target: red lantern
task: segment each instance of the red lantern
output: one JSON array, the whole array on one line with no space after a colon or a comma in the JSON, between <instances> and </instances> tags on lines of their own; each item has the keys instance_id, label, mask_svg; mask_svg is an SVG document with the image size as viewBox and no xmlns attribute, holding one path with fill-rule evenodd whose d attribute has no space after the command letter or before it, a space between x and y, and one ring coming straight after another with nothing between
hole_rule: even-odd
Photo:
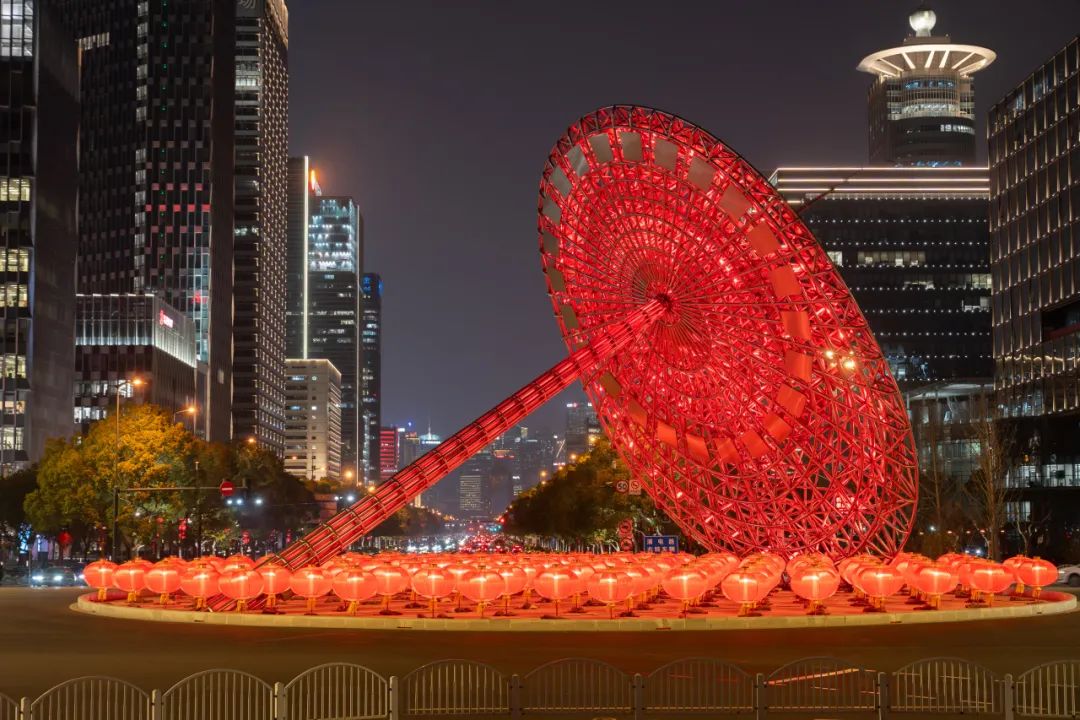
<instances>
[{"instance_id":1,"label":"red lantern","mask_svg":"<svg viewBox=\"0 0 1080 720\"><path fill-rule=\"evenodd\" d=\"M228 571L222 574L218 580L220 592L227 597L236 601L236 611L241 612L246 609L247 601L256 597L261 594L264 583L262 575L250 568L242 568Z\"/></svg>"},{"instance_id":2,"label":"red lantern","mask_svg":"<svg viewBox=\"0 0 1080 720\"><path fill-rule=\"evenodd\" d=\"M483 617L486 604L502 596L506 588L506 582L500 573L492 570L479 569L466 574L461 579L460 588L463 595L469 599L477 603L480 616Z\"/></svg>"},{"instance_id":3,"label":"red lantern","mask_svg":"<svg viewBox=\"0 0 1080 720\"><path fill-rule=\"evenodd\" d=\"M359 603L376 595L377 585L375 576L358 568L343 569L334 576L332 583L333 590L338 597L349 603L348 612L355 615Z\"/></svg>"},{"instance_id":4,"label":"red lantern","mask_svg":"<svg viewBox=\"0 0 1080 720\"><path fill-rule=\"evenodd\" d=\"M587 580L587 590L591 598L606 604L609 610L609 617L613 617L615 604L622 602L629 597L633 588L633 582L624 572L610 571L603 571L595 574Z\"/></svg>"},{"instance_id":5,"label":"red lantern","mask_svg":"<svg viewBox=\"0 0 1080 720\"><path fill-rule=\"evenodd\" d=\"M170 595L180 589L182 568L168 560L162 560L145 573L145 585L147 589L159 595L159 602L163 605L167 603Z\"/></svg>"},{"instance_id":6,"label":"red lantern","mask_svg":"<svg viewBox=\"0 0 1080 720\"><path fill-rule=\"evenodd\" d=\"M1019 574L1019 566L1029 558L1021 555L1017 555L1004 560L1002 563L1008 571L1012 573L1017 583L1014 591L1017 595L1024 593L1024 583Z\"/></svg>"},{"instance_id":7,"label":"red lantern","mask_svg":"<svg viewBox=\"0 0 1080 720\"><path fill-rule=\"evenodd\" d=\"M871 606L884 611L884 602L886 598L900 591L905 583L904 575L896 568L891 566L871 566L864 569L856 575L856 582L871 600Z\"/></svg>"},{"instance_id":8,"label":"red lantern","mask_svg":"<svg viewBox=\"0 0 1080 720\"><path fill-rule=\"evenodd\" d=\"M429 599L430 604L431 616L435 618L435 612L437 601L453 592L456 581L455 577L445 569L434 565L430 567L418 570L411 578L410 583L414 592L421 596Z\"/></svg>"},{"instance_id":9,"label":"red lantern","mask_svg":"<svg viewBox=\"0 0 1080 720\"><path fill-rule=\"evenodd\" d=\"M1013 575L1004 565L997 563L978 563L971 568L971 587L986 595L987 604L992 606L994 595L1005 591L1014 581Z\"/></svg>"},{"instance_id":10,"label":"red lantern","mask_svg":"<svg viewBox=\"0 0 1080 720\"><path fill-rule=\"evenodd\" d=\"M331 590L332 582L324 573L320 567L308 565L293 573L289 586L296 595L306 598L306 614L311 615L315 614L315 605L318 598L324 596Z\"/></svg>"},{"instance_id":11,"label":"red lantern","mask_svg":"<svg viewBox=\"0 0 1080 720\"><path fill-rule=\"evenodd\" d=\"M86 566L83 571L84 578L89 586L98 590L97 601L103 601L107 599L107 589L113 586L113 578L117 565L111 561L105 560L100 560L91 563Z\"/></svg>"},{"instance_id":12,"label":"red lantern","mask_svg":"<svg viewBox=\"0 0 1080 720\"><path fill-rule=\"evenodd\" d=\"M145 586L146 563L139 561L128 561L117 567L113 575L113 583L119 589L128 593L127 602L132 604L136 601L138 594Z\"/></svg>"},{"instance_id":13,"label":"red lantern","mask_svg":"<svg viewBox=\"0 0 1080 720\"><path fill-rule=\"evenodd\" d=\"M383 564L376 567L371 571L375 578L376 584L376 593L384 598L384 606L380 613L386 615L399 614L390 610L391 597L409 588L410 576L403 568L387 564Z\"/></svg>"},{"instance_id":14,"label":"red lantern","mask_svg":"<svg viewBox=\"0 0 1080 720\"><path fill-rule=\"evenodd\" d=\"M472 570L469 565L461 563L456 563L447 566L445 571L449 572L454 579L454 589L457 593L457 612L462 612L461 601L460 582L462 577Z\"/></svg>"},{"instance_id":15,"label":"red lantern","mask_svg":"<svg viewBox=\"0 0 1080 720\"><path fill-rule=\"evenodd\" d=\"M579 578L571 571L560 567L553 567L540 573L534 578L533 585L538 594L545 598L555 601L555 614L558 618L560 601L580 591L581 586Z\"/></svg>"},{"instance_id":16,"label":"red lantern","mask_svg":"<svg viewBox=\"0 0 1080 720\"><path fill-rule=\"evenodd\" d=\"M1055 582L1057 578L1057 568L1053 563L1039 558L1027 559L1020 563L1016 569L1016 575L1025 584L1033 587L1032 597L1038 598L1042 588Z\"/></svg>"},{"instance_id":17,"label":"red lantern","mask_svg":"<svg viewBox=\"0 0 1080 720\"><path fill-rule=\"evenodd\" d=\"M266 609L275 609L277 596L290 588L292 572L287 568L272 562L268 562L256 568L264 582L263 591L267 596Z\"/></svg>"},{"instance_id":18,"label":"red lantern","mask_svg":"<svg viewBox=\"0 0 1080 720\"><path fill-rule=\"evenodd\" d=\"M687 567L673 569L665 575L661 584L665 592L670 596L681 601L683 606L684 617L688 611L690 601L702 595L707 588L706 578L700 573Z\"/></svg>"},{"instance_id":19,"label":"red lantern","mask_svg":"<svg viewBox=\"0 0 1080 720\"><path fill-rule=\"evenodd\" d=\"M822 606L823 601L834 595L839 586L840 580L839 572L830 567L818 567L802 566L790 579L791 588L797 596L804 598L809 602L809 614L818 614L823 613Z\"/></svg>"},{"instance_id":20,"label":"red lantern","mask_svg":"<svg viewBox=\"0 0 1080 720\"><path fill-rule=\"evenodd\" d=\"M497 570L502 577L505 583L505 588L503 593L504 603L503 609L496 615L500 615L508 616L512 614L509 608L509 603L512 596L524 591L529 581L528 577L523 569L515 565L503 565Z\"/></svg>"},{"instance_id":21,"label":"red lantern","mask_svg":"<svg viewBox=\"0 0 1080 720\"><path fill-rule=\"evenodd\" d=\"M725 577L721 582L721 590L726 598L740 605L739 616L743 617L748 615L755 605L763 599L775 585L768 580L760 573L746 570L736 570Z\"/></svg>"},{"instance_id":22,"label":"red lantern","mask_svg":"<svg viewBox=\"0 0 1080 720\"><path fill-rule=\"evenodd\" d=\"M927 595L928 605L933 608L939 607L941 595L955 588L957 584L957 576L950 568L934 564L926 564L919 567L912 579L915 587Z\"/></svg>"},{"instance_id":23,"label":"red lantern","mask_svg":"<svg viewBox=\"0 0 1080 720\"><path fill-rule=\"evenodd\" d=\"M193 566L185 570L181 577L181 589L188 595L196 599L195 610L205 609L206 603L206 598L219 593L219 573L212 565L207 567Z\"/></svg>"}]
</instances>

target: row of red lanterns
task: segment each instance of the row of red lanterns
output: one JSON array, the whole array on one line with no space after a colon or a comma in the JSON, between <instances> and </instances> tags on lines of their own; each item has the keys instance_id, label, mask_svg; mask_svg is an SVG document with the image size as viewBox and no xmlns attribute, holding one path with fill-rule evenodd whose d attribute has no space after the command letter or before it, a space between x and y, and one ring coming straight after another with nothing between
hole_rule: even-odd
<instances>
[{"instance_id":1,"label":"row of red lanterns","mask_svg":"<svg viewBox=\"0 0 1080 720\"><path fill-rule=\"evenodd\" d=\"M750 615L787 576L792 591L807 602L810 613L822 612L822 604L846 582L874 608L883 610L885 599L906 586L936 608L943 594L960 587L991 598L1015 583L1033 586L1034 594L1057 578L1056 567L1044 560L1018 557L999 563L952 553L935 560L903 552L890 562L871 556L854 556L834 565L827 556L811 553L787 560L764 552L741 559L723 552L700 556L621 553L601 556L581 554L514 556L464 556L449 554L417 557L390 553L372 556L347 553L319 567L311 566L291 571L267 558L258 562L246 556L212 557L189 562L170 557L157 563L137 559L118 566L105 560L89 564L83 574L104 600L108 589L119 588L132 603L143 589L158 595L162 604L179 591L195 599L196 610L205 607L205 599L220 593L236 601L236 610L244 610L250 600L265 594L267 608L274 608L278 596L288 591L307 600L307 611L313 614L316 600L333 592L354 613L360 603L377 596L383 598L383 613L391 614L390 598L407 591L427 602L433 616L438 601L453 596L476 603L480 612L502 598L503 612L509 614L509 597L524 593L526 606L532 592L555 603L556 616L561 602L573 598L576 607L584 595L607 606L612 617L616 607L625 602L630 615L634 605L662 591L682 603L684 615L715 590L740 607L739 615Z\"/></svg>"}]
</instances>

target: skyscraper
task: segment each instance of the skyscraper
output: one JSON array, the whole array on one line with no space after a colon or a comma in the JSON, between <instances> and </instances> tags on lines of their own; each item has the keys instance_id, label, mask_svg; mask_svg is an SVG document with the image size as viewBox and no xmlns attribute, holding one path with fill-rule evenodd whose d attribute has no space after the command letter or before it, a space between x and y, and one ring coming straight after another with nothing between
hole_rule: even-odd
<instances>
[{"instance_id":1,"label":"skyscraper","mask_svg":"<svg viewBox=\"0 0 1080 720\"><path fill-rule=\"evenodd\" d=\"M982 168L781 168L776 171L770 180L796 210L833 261L857 301L889 363L896 380L904 390L939 382L991 377L989 239L986 215L989 197L987 171Z\"/></svg>"},{"instance_id":2,"label":"skyscraper","mask_svg":"<svg viewBox=\"0 0 1080 720\"><path fill-rule=\"evenodd\" d=\"M374 273L365 273L361 282L362 310L360 382L360 409L363 429L362 450L363 469L366 482L376 484L381 481L379 441L381 422L381 309L383 286L380 276Z\"/></svg>"},{"instance_id":3,"label":"skyscraper","mask_svg":"<svg viewBox=\"0 0 1080 720\"><path fill-rule=\"evenodd\" d=\"M78 291L85 294L155 294L191 318L195 325L200 385L200 425L208 440L228 440L233 436L254 436L280 452L284 436L284 305L287 108L287 12L283 0L246 1L172 0L166 3L135 0L56 0L56 6L82 47Z\"/></svg>"},{"instance_id":4,"label":"skyscraper","mask_svg":"<svg viewBox=\"0 0 1080 720\"><path fill-rule=\"evenodd\" d=\"M328 358L339 368L342 378L342 462L344 469L362 470L362 422L358 399L360 367L361 287L363 252L363 222L356 203L348 196L325 196L307 156L289 159L289 202L288 279L286 293L286 343L291 358Z\"/></svg>"},{"instance_id":5,"label":"skyscraper","mask_svg":"<svg viewBox=\"0 0 1080 720\"><path fill-rule=\"evenodd\" d=\"M306 331L307 342L306 357L330 359L341 372L342 465L348 468L357 469L360 419L357 398L358 379L360 372L360 345L358 334L361 323L361 300L360 283L363 251L362 220L353 198L343 196L321 196L313 199L309 228Z\"/></svg>"},{"instance_id":6,"label":"skyscraper","mask_svg":"<svg viewBox=\"0 0 1080 720\"><path fill-rule=\"evenodd\" d=\"M0 206L4 219L0 239L0 271L3 275L2 311L3 335L0 341L0 474L38 460L48 437L66 437L72 433L71 396L74 353L74 292L77 190L78 102L78 49L74 37L58 23L46 4L20 1L3 3L0 42L0 123L5 141L0 156Z\"/></svg>"},{"instance_id":7,"label":"skyscraper","mask_svg":"<svg viewBox=\"0 0 1080 720\"><path fill-rule=\"evenodd\" d=\"M1080 487L1080 302L1080 50L1080 36L1069 43L991 108L989 115L989 159L990 163L993 302L993 342L998 400L1023 456L1020 466L1010 472L1009 484L1021 491L1012 515L1018 521L1048 517L1058 532L1080 520L1080 504L1060 502L1069 495L1054 490Z\"/></svg>"},{"instance_id":8,"label":"skyscraper","mask_svg":"<svg viewBox=\"0 0 1080 720\"><path fill-rule=\"evenodd\" d=\"M935 12L923 4L909 16L912 31L900 46L881 50L865 57L857 68L876 77L869 91L869 157L872 164L933 167L966 165L975 163L974 74L992 63L997 55L986 48L952 43L950 37L932 35L937 20Z\"/></svg>"},{"instance_id":9,"label":"skyscraper","mask_svg":"<svg viewBox=\"0 0 1080 720\"><path fill-rule=\"evenodd\" d=\"M165 3L130 0L58 0L56 4L65 23L78 36L81 49L81 92L79 229L77 287L82 294L156 294L194 321L201 383L200 425L209 440L227 440L231 437L234 166L236 51L236 3L180 0Z\"/></svg>"},{"instance_id":10,"label":"skyscraper","mask_svg":"<svg viewBox=\"0 0 1080 720\"><path fill-rule=\"evenodd\" d=\"M567 413L566 432L565 437L566 443L565 450L568 460L571 455L575 458L588 452L590 448L602 434L597 414L590 402L571 402L566 404Z\"/></svg>"},{"instance_id":11,"label":"skyscraper","mask_svg":"<svg viewBox=\"0 0 1080 720\"><path fill-rule=\"evenodd\" d=\"M401 450L400 443L401 439L399 430L396 426L380 427L379 438L379 469L381 482L387 480L395 474L401 467Z\"/></svg>"},{"instance_id":12,"label":"skyscraper","mask_svg":"<svg viewBox=\"0 0 1080 720\"><path fill-rule=\"evenodd\" d=\"M235 37L235 230L234 241L232 434L236 437L252 437L281 454L285 443L285 344L287 211L288 111L288 13L284 0L261 0L257 2L238 2Z\"/></svg>"},{"instance_id":13,"label":"skyscraper","mask_svg":"<svg viewBox=\"0 0 1080 720\"><path fill-rule=\"evenodd\" d=\"M290 157L288 168L288 205L286 271L286 353L288 358L303 358L307 356L307 349L308 271L309 233L312 207L321 193L309 156Z\"/></svg>"},{"instance_id":14,"label":"skyscraper","mask_svg":"<svg viewBox=\"0 0 1080 720\"><path fill-rule=\"evenodd\" d=\"M326 478L336 481L341 477L341 374L329 359L293 359L286 360L288 370L286 442L284 463L286 471L298 477L315 480Z\"/></svg>"}]
</instances>

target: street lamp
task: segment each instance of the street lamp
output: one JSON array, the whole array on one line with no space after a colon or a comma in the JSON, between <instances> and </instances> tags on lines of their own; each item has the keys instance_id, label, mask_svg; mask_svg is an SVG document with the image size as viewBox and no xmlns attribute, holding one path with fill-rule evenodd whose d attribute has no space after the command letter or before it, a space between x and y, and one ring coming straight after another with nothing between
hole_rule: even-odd
<instances>
[{"instance_id":1,"label":"street lamp","mask_svg":"<svg viewBox=\"0 0 1080 720\"><path fill-rule=\"evenodd\" d=\"M186 414L191 416L193 424L192 431L194 432L195 419L194 419L197 413L197 408L195 405L191 405L173 413L173 419L175 420L177 416Z\"/></svg>"},{"instance_id":2,"label":"street lamp","mask_svg":"<svg viewBox=\"0 0 1080 720\"><path fill-rule=\"evenodd\" d=\"M116 429L114 463L114 488L118 489L120 485L119 465L120 457L120 408L121 392L124 386L135 388L145 384L141 378L135 377L130 379L122 379L115 381L116 413ZM114 492L112 556L114 563L118 558L118 529L119 495Z\"/></svg>"}]
</instances>

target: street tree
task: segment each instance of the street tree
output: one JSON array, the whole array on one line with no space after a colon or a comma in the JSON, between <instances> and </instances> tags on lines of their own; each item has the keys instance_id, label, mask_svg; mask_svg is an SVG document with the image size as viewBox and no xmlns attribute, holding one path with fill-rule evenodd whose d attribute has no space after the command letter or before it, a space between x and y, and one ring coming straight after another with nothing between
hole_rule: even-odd
<instances>
[{"instance_id":1,"label":"street tree","mask_svg":"<svg viewBox=\"0 0 1080 720\"><path fill-rule=\"evenodd\" d=\"M972 420L973 438L978 445L977 464L966 489L972 521L986 543L988 559L1000 559L1001 549L1001 537L1005 526L1007 503L1009 492L1006 481L1009 470L1015 464L1015 439L1010 427L1003 421L991 395L985 395L976 404L975 415Z\"/></svg>"}]
</instances>

